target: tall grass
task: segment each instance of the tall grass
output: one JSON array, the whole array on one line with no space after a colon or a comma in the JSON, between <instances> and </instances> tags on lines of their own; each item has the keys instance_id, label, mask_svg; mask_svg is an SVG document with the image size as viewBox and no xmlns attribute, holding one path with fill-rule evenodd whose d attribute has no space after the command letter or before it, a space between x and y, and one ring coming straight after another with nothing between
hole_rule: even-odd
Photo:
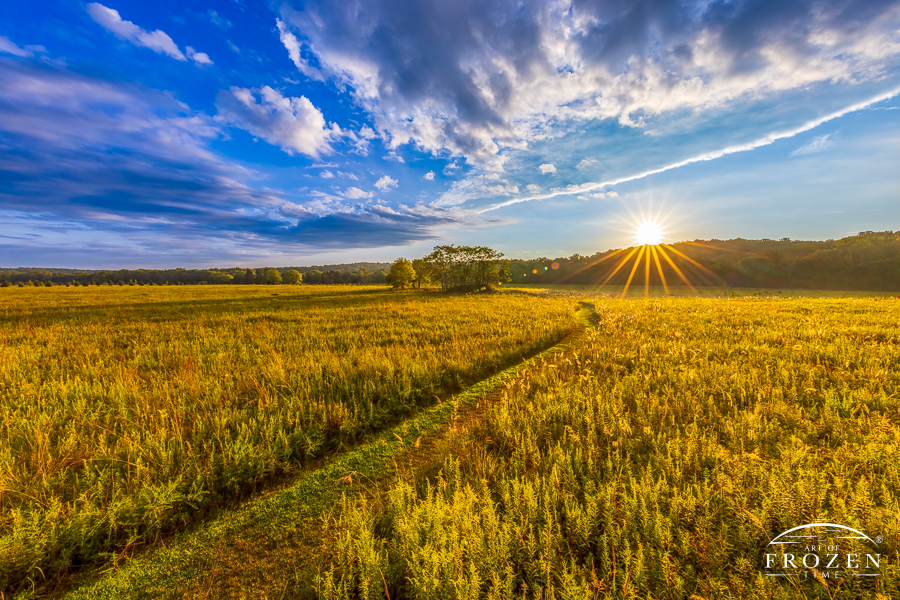
<instances>
[{"instance_id":1,"label":"tall grass","mask_svg":"<svg viewBox=\"0 0 900 600\"><path fill-rule=\"evenodd\" d=\"M324 598L419 598L898 598L900 523L900 339L896 299L774 300L653 299L597 302L601 323L581 344L519 378L441 464L423 463L416 476L397 480L377 500L348 497L339 515L330 520L319 567L318 594ZM818 519L833 520L881 537L882 577L873 580L849 577L826 584L765 577L761 571L763 549L779 532Z\"/></svg>"},{"instance_id":2,"label":"tall grass","mask_svg":"<svg viewBox=\"0 0 900 600\"><path fill-rule=\"evenodd\" d=\"M560 338L573 324L571 302L506 295L484 298L384 292L382 288L327 288L211 286L183 288L152 287L4 289L0 295L0 590L9 590L146 542L197 517L198 512L249 491L254 485L303 461L340 448L372 430L483 377Z\"/></svg>"}]
</instances>

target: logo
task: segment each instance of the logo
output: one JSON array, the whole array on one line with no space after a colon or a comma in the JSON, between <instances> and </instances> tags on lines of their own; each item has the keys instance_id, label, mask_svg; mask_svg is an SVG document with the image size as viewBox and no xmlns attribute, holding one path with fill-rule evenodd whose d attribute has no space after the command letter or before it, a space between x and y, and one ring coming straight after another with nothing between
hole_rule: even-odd
<instances>
[{"instance_id":1,"label":"logo","mask_svg":"<svg viewBox=\"0 0 900 600\"><path fill-rule=\"evenodd\" d=\"M877 546L884 540L879 536L874 539L862 532L844 525L827 522L815 522L792 528L780 534L769 543L763 556L763 570L765 575L772 577L796 577L800 579L815 579L822 582L847 578L873 579L881 576L882 557Z\"/></svg>"}]
</instances>

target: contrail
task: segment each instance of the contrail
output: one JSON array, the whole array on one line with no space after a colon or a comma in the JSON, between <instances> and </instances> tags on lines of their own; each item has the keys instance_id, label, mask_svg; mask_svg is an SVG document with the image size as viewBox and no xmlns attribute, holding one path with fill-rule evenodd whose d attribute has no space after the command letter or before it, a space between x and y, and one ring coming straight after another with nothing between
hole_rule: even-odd
<instances>
[{"instance_id":1,"label":"contrail","mask_svg":"<svg viewBox=\"0 0 900 600\"><path fill-rule=\"evenodd\" d=\"M560 196L586 193L607 187L644 178L653 175L682 167L693 163L713 160L723 156L746 151L769 145L778 140L792 137L815 128L827 122L841 117L849 113L865 109L872 105L892 98L900 94L900 86L890 91L808 122L795 129L779 133L773 133L747 144L737 145L699 155L666 166L617 179L600 182L590 182L568 189L557 190L546 194L517 198L487 207L477 213L484 213L527 201L548 199Z\"/></svg>"}]
</instances>

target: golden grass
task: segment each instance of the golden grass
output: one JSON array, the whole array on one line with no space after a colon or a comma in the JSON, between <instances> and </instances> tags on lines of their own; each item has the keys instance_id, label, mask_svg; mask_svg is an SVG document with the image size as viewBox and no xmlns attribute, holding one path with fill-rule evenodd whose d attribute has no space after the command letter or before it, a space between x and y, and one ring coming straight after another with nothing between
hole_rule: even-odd
<instances>
[{"instance_id":1,"label":"golden grass","mask_svg":"<svg viewBox=\"0 0 900 600\"><path fill-rule=\"evenodd\" d=\"M895 299L742 299L670 298L643 300L599 300L600 326L571 350L522 375L441 464L424 466L417 477L400 477L374 500L350 497L327 525L316 584L320 598L383 597L386 586L391 598L898 598L900 511L900 337ZM760 570L765 545L783 530L819 519L833 520L883 538L881 576L875 580L847 577L827 582L766 578Z\"/></svg>"},{"instance_id":2,"label":"golden grass","mask_svg":"<svg viewBox=\"0 0 900 600\"><path fill-rule=\"evenodd\" d=\"M560 339L573 325L571 301L502 294L478 297L386 292L383 288L256 286L137 287L4 288L0 298L0 589L11 589L156 539L158 535L196 519L206 509L239 496L304 460L336 450L436 399L446 396Z\"/></svg>"}]
</instances>

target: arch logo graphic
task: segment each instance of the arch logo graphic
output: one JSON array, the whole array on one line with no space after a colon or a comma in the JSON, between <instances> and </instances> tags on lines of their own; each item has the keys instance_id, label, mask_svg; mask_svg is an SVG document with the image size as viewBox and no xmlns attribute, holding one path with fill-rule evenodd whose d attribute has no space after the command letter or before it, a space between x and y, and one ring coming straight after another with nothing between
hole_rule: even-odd
<instances>
[{"instance_id":1,"label":"arch logo graphic","mask_svg":"<svg viewBox=\"0 0 900 600\"><path fill-rule=\"evenodd\" d=\"M773 577L796 577L800 579L835 580L846 578L876 578L881 576L882 556L878 549L883 540L880 536L873 538L858 530L836 523L818 521L813 523L798 526L781 533L766 546L762 564L764 574Z\"/></svg>"}]
</instances>

